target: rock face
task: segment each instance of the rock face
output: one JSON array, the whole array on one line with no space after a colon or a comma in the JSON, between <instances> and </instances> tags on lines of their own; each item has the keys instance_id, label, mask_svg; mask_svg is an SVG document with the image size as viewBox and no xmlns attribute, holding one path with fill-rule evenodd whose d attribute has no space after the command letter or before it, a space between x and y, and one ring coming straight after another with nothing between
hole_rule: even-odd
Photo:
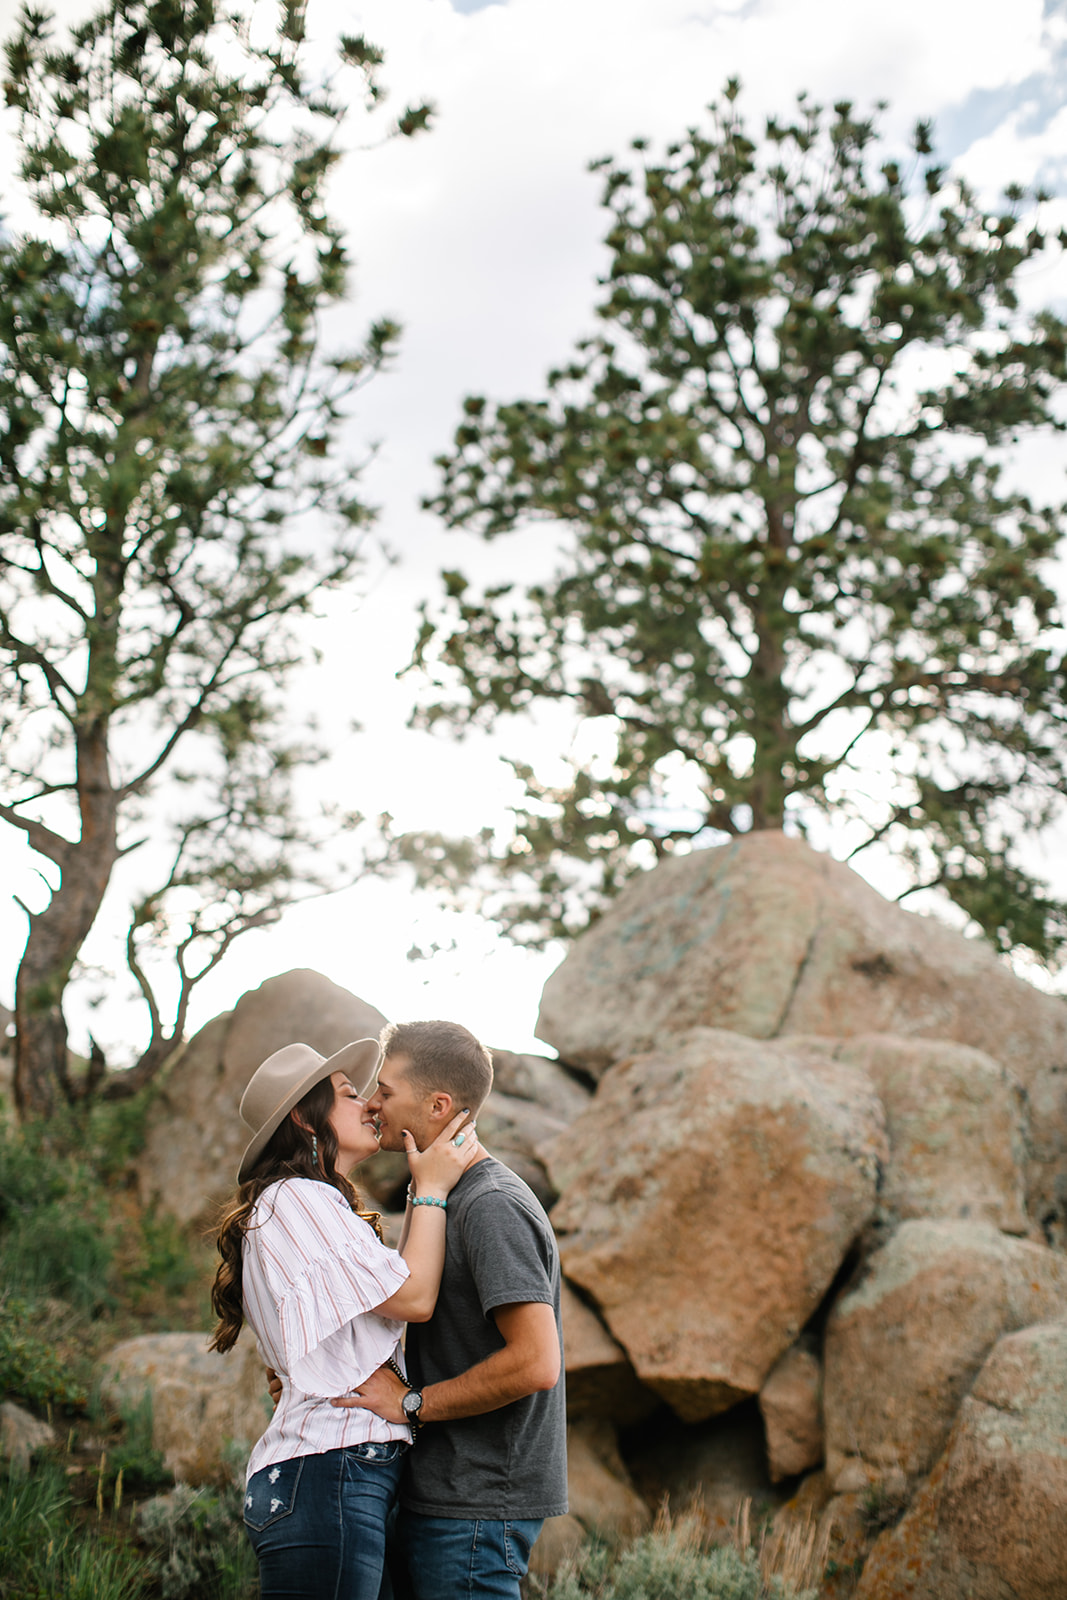
<instances>
[{"instance_id":1,"label":"rock face","mask_svg":"<svg viewBox=\"0 0 1067 1600\"><path fill-rule=\"evenodd\" d=\"M1040 1245L1005 1236L987 1224L941 1221L915 1221L902 1224L886 1245L871 1258L863 1281L839 1300L828 1322L825 1344L825 1414L828 1474L837 1489L856 1488L856 1477L876 1480L898 1470L911 1477L928 1472L941 1452L958 1408L993 1344L1003 1334L1067 1312L1067 1258Z\"/></svg>"},{"instance_id":2,"label":"rock face","mask_svg":"<svg viewBox=\"0 0 1067 1600\"><path fill-rule=\"evenodd\" d=\"M386 1019L374 1008L315 972L298 970L275 977L243 996L236 1008L207 1024L189 1043L171 1069L163 1089L150 1110L146 1142L136 1165L142 1201L156 1202L184 1223L206 1214L232 1192L239 1160L250 1136L238 1114L239 1099L254 1071L267 1056L288 1043L305 1042L326 1056L355 1039L377 1035Z\"/></svg>"},{"instance_id":3,"label":"rock face","mask_svg":"<svg viewBox=\"0 0 1067 1600\"><path fill-rule=\"evenodd\" d=\"M570 1513L588 1530L615 1537L633 1536L646 1530L652 1522L648 1507L635 1490L619 1452L615 1433L610 1424L601 1419L584 1418L569 1425L567 1442L568 1494Z\"/></svg>"},{"instance_id":4,"label":"rock face","mask_svg":"<svg viewBox=\"0 0 1067 1600\"><path fill-rule=\"evenodd\" d=\"M860 1600L997 1600L1061 1600L1067 1592L1067 1324L1061 1321L1017 1332L999 1341L963 1403L944 1454L900 1525L882 1535L869 1556L857 1593Z\"/></svg>"},{"instance_id":5,"label":"rock face","mask_svg":"<svg viewBox=\"0 0 1067 1600\"><path fill-rule=\"evenodd\" d=\"M640 1384L625 1353L596 1316L564 1280L561 1305L568 1416L575 1417L588 1415L612 1420L620 1425L634 1422L655 1408L657 1398Z\"/></svg>"},{"instance_id":6,"label":"rock face","mask_svg":"<svg viewBox=\"0 0 1067 1600\"><path fill-rule=\"evenodd\" d=\"M495 1086L477 1118L478 1136L482 1143L528 1184L547 1210L558 1197L538 1153L540 1145L555 1139L567 1126L567 1119L529 1100L499 1092Z\"/></svg>"},{"instance_id":7,"label":"rock face","mask_svg":"<svg viewBox=\"0 0 1067 1600\"><path fill-rule=\"evenodd\" d=\"M774 1483L818 1467L823 1460L824 1440L822 1413L822 1373L820 1361L813 1350L796 1345L786 1352L769 1374L759 1394L759 1406L766 1434L770 1479Z\"/></svg>"},{"instance_id":8,"label":"rock face","mask_svg":"<svg viewBox=\"0 0 1067 1600\"><path fill-rule=\"evenodd\" d=\"M922 1217L946 1217L988 1222L1007 1234L1026 1234L1030 1226L1025 1209L1024 1173L1029 1151L1030 1134L1024 1092L1013 1074L982 1052L947 1041L932 1041L882 1036L863 1036L843 1043L835 1057L868 1073L885 1107L890 1154L879 1193L879 1217L890 1223Z\"/></svg>"},{"instance_id":9,"label":"rock face","mask_svg":"<svg viewBox=\"0 0 1067 1600\"><path fill-rule=\"evenodd\" d=\"M550 1175L563 1196L553 1212L565 1273L591 1295L643 1382L660 1393L685 1420L699 1420L754 1394L820 1302L850 1246L873 1212L879 1164L886 1156L882 1111L865 1075L809 1048L799 1059L785 1042L761 1042L698 1027L664 1042L659 1051L619 1065L603 1079L589 1109L545 1153Z\"/></svg>"},{"instance_id":10,"label":"rock face","mask_svg":"<svg viewBox=\"0 0 1067 1600\"><path fill-rule=\"evenodd\" d=\"M521 1054L494 1048L491 1052L494 1069L494 1092L537 1103L566 1122L580 1114L589 1102L591 1090L556 1060L530 1054Z\"/></svg>"},{"instance_id":11,"label":"rock face","mask_svg":"<svg viewBox=\"0 0 1067 1600\"><path fill-rule=\"evenodd\" d=\"M764 1039L796 1034L840 1037L876 1033L955 1041L979 1049L1018 1074L1030 1096L1036 1143L1027 1185L1036 1217L1051 1230L1067 1211L1067 1005L1014 977L987 945L887 902L850 868L781 833L760 832L717 848L670 860L633 881L597 924L581 937L545 986L537 1032L566 1060L599 1075L615 1061L654 1048L663 1037L700 1024Z\"/></svg>"},{"instance_id":12,"label":"rock face","mask_svg":"<svg viewBox=\"0 0 1067 1600\"><path fill-rule=\"evenodd\" d=\"M244 1334L233 1351L223 1357L208 1350L205 1334L172 1333L139 1337L120 1344L101 1360L98 1371L103 1399L117 1410L136 1408L148 1393L152 1403L153 1442L177 1480L195 1485L224 1479L234 1468L226 1453L231 1447L247 1454L266 1426L272 1411L263 1369L253 1338Z\"/></svg>"}]
</instances>

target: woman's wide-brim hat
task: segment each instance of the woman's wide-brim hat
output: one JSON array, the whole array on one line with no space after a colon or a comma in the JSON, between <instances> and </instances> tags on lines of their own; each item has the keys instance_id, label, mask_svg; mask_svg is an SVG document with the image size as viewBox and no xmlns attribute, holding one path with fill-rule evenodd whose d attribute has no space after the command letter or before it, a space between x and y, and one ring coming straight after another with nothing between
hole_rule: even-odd
<instances>
[{"instance_id":1,"label":"woman's wide-brim hat","mask_svg":"<svg viewBox=\"0 0 1067 1600\"><path fill-rule=\"evenodd\" d=\"M247 1181L253 1167L274 1133L288 1114L315 1085L339 1070L348 1076L361 1094L365 1094L373 1081L382 1057L378 1039L366 1038L348 1044L331 1056L324 1057L306 1043L292 1043L275 1052L259 1066L247 1085L240 1103L240 1116L254 1134L242 1157L237 1176L238 1184Z\"/></svg>"}]
</instances>

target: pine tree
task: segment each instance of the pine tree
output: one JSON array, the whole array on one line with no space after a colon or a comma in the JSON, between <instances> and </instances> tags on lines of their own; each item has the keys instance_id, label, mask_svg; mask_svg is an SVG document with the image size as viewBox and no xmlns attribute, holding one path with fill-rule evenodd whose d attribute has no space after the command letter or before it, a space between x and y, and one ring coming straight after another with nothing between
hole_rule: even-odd
<instances>
[{"instance_id":1,"label":"pine tree","mask_svg":"<svg viewBox=\"0 0 1067 1600\"><path fill-rule=\"evenodd\" d=\"M993 210L934 160L931 127L920 124L906 162L890 158L876 123L842 102L829 114L801 97L794 119L768 121L762 141L749 138L731 82L705 130L693 129L657 160L636 140L634 169L604 160L610 265L598 314L604 328L548 379L545 397L500 405L470 397L431 507L449 524L493 539L540 521L569 539L562 567L548 583L476 593L461 572L447 572L444 608L425 613L416 658L439 685L418 711L421 723L480 728L554 702L612 734L609 755L573 764L571 781L550 786L525 762L513 762L527 789L507 846L415 835L404 842L427 882L480 884L511 934L533 944L580 927L633 872L670 852L756 829L802 829L821 813L859 850L878 841L908 867L909 889L940 888L1004 950L1022 946L1050 961L1067 935L1063 904L1027 871L1018 844L1064 815L1064 654L1050 574L1064 513L1007 484L1011 445L1035 431L1062 429L1066 324L1049 310L1027 317L1018 304L1023 269L1057 247L1033 220L1046 197L1013 188Z\"/></svg>"},{"instance_id":2,"label":"pine tree","mask_svg":"<svg viewBox=\"0 0 1067 1600\"><path fill-rule=\"evenodd\" d=\"M0 813L50 864L48 905L33 913L16 985L16 1091L21 1113L49 1115L65 1097L131 1093L151 1078L180 1042L191 991L243 931L273 920L291 900L336 884L321 847L352 819L299 816L292 780L316 752L286 729L281 689L306 650L298 625L321 593L351 581L371 516L334 444L347 398L394 349L398 328L386 320L371 327L358 348L327 358L319 332L321 313L344 296L348 264L344 240L323 205L345 107L378 101L381 54L363 38L343 38L331 82L308 77L303 6L296 0L231 12L211 0L115 0L57 44L48 13L26 8L7 47L6 102L17 111L22 183L32 223L0 237L0 651L8 684L0 727ZM147 1006L151 1037L133 1068L107 1077L99 1049L80 1078L69 1070L64 1004L77 960L121 860L139 850L146 863L128 913L127 964ZM400 117L401 133L425 126L428 106Z\"/></svg>"}]
</instances>

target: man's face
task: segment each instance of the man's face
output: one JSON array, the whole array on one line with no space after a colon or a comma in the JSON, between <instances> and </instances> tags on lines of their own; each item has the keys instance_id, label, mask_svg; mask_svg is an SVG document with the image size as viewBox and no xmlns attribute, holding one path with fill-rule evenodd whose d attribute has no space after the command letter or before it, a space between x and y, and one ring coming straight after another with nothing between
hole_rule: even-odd
<instances>
[{"instance_id":1,"label":"man's face","mask_svg":"<svg viewBox=\"0 0 1067 1600\"><path fill-rule=\"evenodd\" d=\"M424 1149L432 1140L438 1130L431 1131L429 1114L434 1095L417 1093L407 1080L408 1058L399 1054L386 1057L379 1070L376 1085L367 1102L366 1112L377 1120L381 1149L400 1151L404 1149L403 1129L411 1132L419 1149Z\"/></svg>"}]
</instances>

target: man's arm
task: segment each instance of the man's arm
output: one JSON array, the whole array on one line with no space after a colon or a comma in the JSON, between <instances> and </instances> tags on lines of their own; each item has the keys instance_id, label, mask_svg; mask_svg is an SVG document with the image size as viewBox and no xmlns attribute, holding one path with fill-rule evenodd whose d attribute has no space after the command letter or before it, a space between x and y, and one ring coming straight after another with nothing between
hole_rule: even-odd
<instances>
[{"instance_id":1,"label":"man's arm","mask_svg":"<svg viewBox=\"0 0 1067 1600\"><path fill-rule=\"evenodd\" d=\"M437 1422L487 1413L534 1393L552 1389L560 1376L561 1354L553 1307L539 1302L524 1302L498 1307L491 1313L505 1344L480 1363L453 1378L425 1386L419 1422ZM400 1403L407 1387L386 1367L370 1375L353 1394L331 1400L333 1406L366 1408L394 1424L406 1422Z\"/></svg>"}]
</instances>

